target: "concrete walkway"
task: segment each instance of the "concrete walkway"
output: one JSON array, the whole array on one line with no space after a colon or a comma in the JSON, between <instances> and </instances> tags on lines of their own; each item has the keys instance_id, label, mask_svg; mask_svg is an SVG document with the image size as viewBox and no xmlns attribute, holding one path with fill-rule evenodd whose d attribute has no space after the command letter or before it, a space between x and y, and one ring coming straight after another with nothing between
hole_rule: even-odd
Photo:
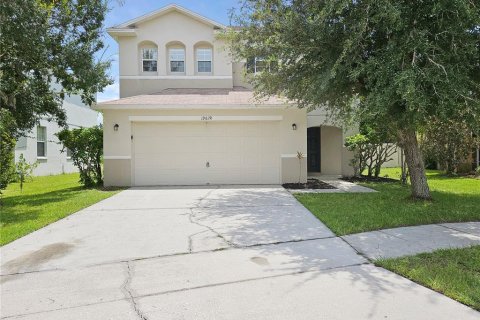
<instances>
[{"instance_id":1,"label":"concrete walkway","mask_svg":"<svg viewBox=\"0 0 480 320\"><path fill-rule=\"evenodd\" d=\"M369 259L373 260L381 258L393 258L403 256L412 255L425 252L431 252L438 249L457 248L467 247L473 245L480 245L480 222L468 222L466 223L457 223L435 224L419 226L395 228L349 235L341 237L346 241L360 253Z\"/></svg>"},{"instance_id":2,"label":"concrete walkway","mask_svg":"<svg viewBox=\"0 0 480 320\"><path fill-rule=\"evenodd\" d=\"M337 237L282 188L274 186L259 187L132 188L22 238L1 248L1 317L5 319L102 320L157 319L401 319L479 319L479 313L457 302L390 272L372 265L341 238Z\"/></svg>"}]
</instances>

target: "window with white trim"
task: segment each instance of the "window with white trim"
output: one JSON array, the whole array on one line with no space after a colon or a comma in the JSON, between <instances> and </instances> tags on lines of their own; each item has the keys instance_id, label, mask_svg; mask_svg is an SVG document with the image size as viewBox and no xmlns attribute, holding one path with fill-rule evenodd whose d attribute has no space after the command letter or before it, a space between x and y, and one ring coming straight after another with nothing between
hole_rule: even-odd
<instances>
[{"instance_id":1,"label":"window with white trim","mask_svg":"<svg viewBox=\"0 0 480 320\"><path fill-rule=\"evenodd\" d=\"M197 48L196 51L197 73L211 73L212 71L212 49L210 48Z\"/></svg>"},{"instance_id":2,"label":"window with white trim","mask_svg":"<svg viewBox=\"0 0 480 320\"><path fill-rule=\"evenodd\" d=\"M156 72L157 70L157 64L158 52L156 48L145 48L143 49L142 50L142 67L144 72Z\"/></svg>"},{"instance_id":3,"label":"window with white trim","mask_svg":"<svg viewBox=\"0 0 480 320\"><path fill-rule=\"evenodd\" d=\"M47 136L46 127L41 126L37 126L37 157L46 157L47 155Z\"/></svg>"},{"instance_id":4,"label":"window with white trim","mask_svg":"<svg viewBox=\"0 0 480 320\"><path fill-rule=\"evenodd\" d=\"M264 59L263 57L251 57L253 58L248 58L246 64L246 72L249 73L254 73L252 74L260 73L264 71L273 72L278 71L278 67L279 67L278 61Z\"/></svg>"},{"instance_id":5,"label":"window with white trim","mask_svg":"<svg viewBox=\"0 0 480 320\"><path fill-rule=\"evenodd\" d=\"M169 58L170 72L173 73L184 73L185 71L185 49L181 48L172 48L170 49L169 50Z\"/></svg>"}]
</instances>

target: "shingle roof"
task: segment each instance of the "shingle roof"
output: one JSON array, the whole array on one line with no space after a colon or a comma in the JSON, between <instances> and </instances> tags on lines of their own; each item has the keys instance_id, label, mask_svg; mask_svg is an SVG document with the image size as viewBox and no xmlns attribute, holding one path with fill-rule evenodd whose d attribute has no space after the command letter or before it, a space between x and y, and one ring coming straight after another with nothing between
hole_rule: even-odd
<instances>
[{"instance_id":1,"label":"shingle roof","mask_svg":"<svg viewBox=\"0 0 480 320\"><path fill-rule=\"evenodd\" d=\"M103 106L150 105L167 106L204 105L222 105L227 106L244 105L285 105L289 104L288 100L274 96L267 98L260 99L254 96L253 91L240 87L235 87L232 89L166 89L160 92L153 94L133 96L100 103L96 106L101 109Z\"/></svg>"}]
</instances>

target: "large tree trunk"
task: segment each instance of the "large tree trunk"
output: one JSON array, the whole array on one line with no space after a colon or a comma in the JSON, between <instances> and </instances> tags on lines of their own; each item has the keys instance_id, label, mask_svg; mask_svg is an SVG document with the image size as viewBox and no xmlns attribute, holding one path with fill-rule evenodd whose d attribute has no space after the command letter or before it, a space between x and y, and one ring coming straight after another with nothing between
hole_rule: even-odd
<instances>
[{"instance_id":1,"label":"large tree trunk","mask_svg":"<svg viewBox=\"0 0 480 320\"><path fill-rule=\"evenodd\" d=\"M408 129L399 132L399 137L400 143L403 148L405 156L405 161L407 164L409 170L412 194L412 198L416 199L431 200L430 190L427 181L422 153L419 147L416 132Z\"/></svg>"}]
</instances>

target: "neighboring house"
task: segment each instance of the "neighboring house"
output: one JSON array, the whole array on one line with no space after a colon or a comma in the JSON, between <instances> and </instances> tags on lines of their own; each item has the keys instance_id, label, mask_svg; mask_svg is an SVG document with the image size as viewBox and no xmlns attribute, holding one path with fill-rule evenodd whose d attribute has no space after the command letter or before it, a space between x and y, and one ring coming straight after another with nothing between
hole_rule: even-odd
<instances>
[{"instance_id":1,"label":"neighboring house","mask_svg":"<svg viewBox=\"0 0 480 320\"><path fill-rule=\"evenodd\" d=\"M344 139L343 130L326 122L325 112L320 109L309 113L278 97L257 101L245 80L245 62L233 62L223 43L215 35L226 26L176 5L169 5L158 10L108 29L108 33L119 43L120 99L98 104L96 108L103 111L104 123L104 182L108 186L185 185L221 184L275 184L305 180L308 175L351 175L353 169L348 165L352 154L343 147ZM254 72L265 72L261 59L255 59L248 69ZM302 152L307 158L296 159L297 151Z\"/></svg>"},{"instance_id":2,"label":"neighboring house","mask_svg":"<svg viewBox=\"0 0 480 320\"><path fill-rule=\"evenodd\" d=\"M51 175L65 173L77 172L78 170L74 165L68 154L68 150L61 152L63 148L55 134L62 130L56 123L41 119L35 128L17 141L15 152L15 161L18 161L20 154L23 154L27 162L31 163L38 162L38 166L34 169L34 175L38 176ZM91 127L99 124L99 113L89 108L90 107L83 104L80 97L76 95L66 96L63 104L67 117L67 123L70 129L84 127Z\"/></svg>"}]
</instances>

